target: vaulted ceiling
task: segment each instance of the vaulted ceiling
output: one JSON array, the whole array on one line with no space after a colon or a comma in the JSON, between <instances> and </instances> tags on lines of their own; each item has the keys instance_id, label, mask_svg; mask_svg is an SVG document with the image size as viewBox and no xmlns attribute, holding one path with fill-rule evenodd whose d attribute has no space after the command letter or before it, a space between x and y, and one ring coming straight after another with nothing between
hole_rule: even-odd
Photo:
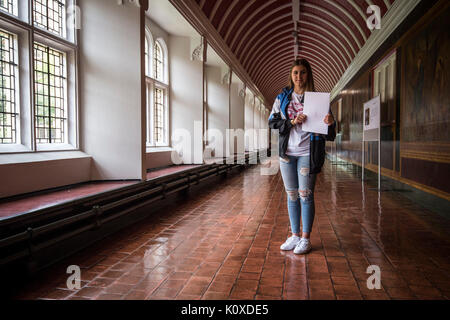
<instances>
[{"instance_id":1,"label":"vaulted ceiling","mask_svg":"<svg viewBox=\"0 0 450 320\"><path fill-rule=\"evenodd\" d=\"M293 34L295 27L293 16L293 0L195 0L196 4L214 27L268 102L272 101L281 88L287 84L289 69L294 59L294 49L295 43ZM330 92L368 39L372 31L367 27L366 20L370 15L365 12L370 5L380 6L382 18L396 0L300 0L300 12L297 27L299 46L299 57L307 59L312 65L316 89L320 91Z\"/></svg>"}]
</instances>

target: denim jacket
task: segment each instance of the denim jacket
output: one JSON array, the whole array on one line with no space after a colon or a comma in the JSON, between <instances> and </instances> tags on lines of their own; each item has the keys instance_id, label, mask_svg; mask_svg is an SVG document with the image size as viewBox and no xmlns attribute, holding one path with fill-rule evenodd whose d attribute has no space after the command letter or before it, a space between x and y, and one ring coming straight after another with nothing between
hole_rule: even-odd
<instances>
[{"instance_id":1,"label":"denim jacket","mask_svg":"<svg viewBox=\"0 0 450 320\"><path fill-rule=\"evenodd\" d=\"M290 131L293 127L287 114L287 109L292 97L293 88L286 87L277 97L278 102L275 103L269 118L269 127L272 129L279 129L279 156L282 158L287 158L286 152L290 135ZM311 133L310 150L310 174L320 173L325 159L325 141L334 141L336 134L335 130L336 126L336 122L328 127L328 134L326 135Z\"/></svg>"}]
</instances>

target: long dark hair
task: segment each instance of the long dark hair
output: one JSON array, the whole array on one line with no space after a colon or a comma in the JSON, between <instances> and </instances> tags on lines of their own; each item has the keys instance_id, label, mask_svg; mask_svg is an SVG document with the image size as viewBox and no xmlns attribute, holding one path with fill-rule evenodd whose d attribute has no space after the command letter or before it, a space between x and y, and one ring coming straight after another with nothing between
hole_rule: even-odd
<instances>
[{"instance_id":1,"label":"long dark hair","mask_svg":"<svg viewBox=\"0 0 450 320\"><path fill-rule=\"evenodd\" d=\"M299 66L303 66L306 68L307 72L307 76L306 91L313 92L317 91L315 89L314 81L312 73L312 69L309 62L305 59L298 59L293 62L293 63L290 69L289 74L288 86L290 89L294 88L294 84L292 80L292 71L294 67Z\"/></svg>"}]
</instances>

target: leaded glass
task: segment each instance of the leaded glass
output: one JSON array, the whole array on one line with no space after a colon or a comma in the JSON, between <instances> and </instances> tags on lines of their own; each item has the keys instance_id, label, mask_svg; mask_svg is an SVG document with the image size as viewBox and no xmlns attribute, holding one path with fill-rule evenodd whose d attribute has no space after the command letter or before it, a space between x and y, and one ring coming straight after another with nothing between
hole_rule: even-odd
<instances>
[{"instance_id":1,"label":"leaded glass","mask_svg":"<svg viewBox=\"0 0 450 320\"><path fill-rule=\"evenodd\" d=\"M67 124L67 114L65 104L65 90L66 86L65 65L66 58L64 53L47 46L35 42L34 47L34 62L35 70L34 74L35 88L35 117L36 139L37 143L65 143L65 128Z\"/></svg>"},{"instance_id":2,"label":"leaded glass","mask_svg":"<svg viewBox=\"0 0 450 320\"><path fill-rule=\"evenodd\" d=\"M16 79L18 66L15 60L15 44L14 35L4 31L0 30L0 143L5 144L12 144L17 143L17 127L16 129L18 115L16 103Z\"/></svg>"}]
</instances>

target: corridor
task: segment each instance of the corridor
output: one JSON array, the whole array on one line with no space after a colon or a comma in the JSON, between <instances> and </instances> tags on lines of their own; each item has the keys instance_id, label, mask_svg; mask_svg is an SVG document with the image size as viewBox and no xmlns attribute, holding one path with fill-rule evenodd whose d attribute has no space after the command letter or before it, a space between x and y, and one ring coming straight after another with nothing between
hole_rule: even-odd
<instances>
[{"instance_id":1,"label":"corridor","mask_svg":"<svg viewBox=\"0 0 450 320\"><path fill-rule=\"evenodd\" d=\"M290 304L296 312L297 300L442 300L446 304L450 296L450 0L0 0L0 281L3 300L160 300L155 305L174 304L198 299L197 306L232 300L282 300L280 311ZM305 227L298 229L298 213L304 214Z\"/></svg>"}]
</instances>

